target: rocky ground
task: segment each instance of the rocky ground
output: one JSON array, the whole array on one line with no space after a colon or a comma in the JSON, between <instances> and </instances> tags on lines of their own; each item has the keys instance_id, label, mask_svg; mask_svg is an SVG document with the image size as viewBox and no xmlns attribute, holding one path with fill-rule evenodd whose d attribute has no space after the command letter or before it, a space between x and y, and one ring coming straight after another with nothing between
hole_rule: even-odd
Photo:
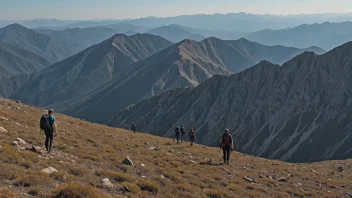
<instances>
[{"instance_id":1,"label":"rocky ground","mask_svg":"<svg viewBox=\"0 0 352 198\"><path fill-rule=\"evenodd\" d=\"M229 197L352 197L352 160L338 161L331 161L308 164L294 164L254 157L235 152L232 155L231 165L221 165L221 154L219 148L213 148L197 145L190 147L187 142L177 145L170 139L162 138L140 133L135 134L124 130L86 122L81 120L58 114L56 116L60 134L54 139L54 149L52 154L46 154L42 149L45 136L38 129L39 119L46 111L19 102L1 99L0 104L0 197L173 197L212 197L216 198Z\"/></svg>"}]
</instances>

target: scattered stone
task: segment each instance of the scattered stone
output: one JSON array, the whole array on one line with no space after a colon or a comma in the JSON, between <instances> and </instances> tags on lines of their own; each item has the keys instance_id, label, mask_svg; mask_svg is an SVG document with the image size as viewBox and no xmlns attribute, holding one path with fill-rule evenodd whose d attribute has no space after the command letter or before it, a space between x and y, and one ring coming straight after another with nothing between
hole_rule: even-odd
<instances>
[{"instance_id":1,"label":"scattered stone","mask_svg":"<svg viewBox=\"0 0 352 198\"><path fill-rule=\"evenodd\" d=\"M213 159L211 159L206 162L210 164L213 162Z\"/></svg>"},{"instance_id":2,"label":"scattered stone","mask_svg":"<svg viewBox=\"0 0 352 198\"><path fill-rule=\"evenodd\" d=\"M8 119L4 117L1 117L0 115L0 120L3 120L8 121Z\"/></svg>"},{"instance_id":3,"label":"scattered stone","mask_svg":"<svg viewBox=\"0 0 352 198\"><path fill-rule=\"evenodd\" d=\"M170 150L167 152L173 153L174 151L175 150Z\"/></svg>"},{"instance_id":4,"label":"scattered stone","mask_svg":"<svg viewBox=\"0 0 352 198\"><path fill-rule=\"evenodd\" d=\"M149 143L147 142L144 143L145 145L149 145Z\"/></svg>"},{"instance_id":5,"label":"scattered stone","mask_svg":"<svg viewBox=\"0 0 352 198\"><path fill-rule=\"evenodd\" d=\"M122 186L122 188L121 188L123 192L131 192L131 190L126 186Z\"/></svg>"},{"instance_id":6,"label":"scattered stone","mask_svg":"<svg viewBox=\"0 0 352 198\"><path fill-rule=\"evenodd\" d=\"M338 172L344 172L344 167L340 166L339 168L338 166Z\"/></svg>"},{"instance_id":7,"label":"scattered stone","mask_svg":"<svg viewBox=\"0 0 352 198\"><path fill-rule=\"evenodd\" d=\"M126 157L121 163L129 166L133 166L133 164L132 160L128 157Z\"/></svg>"},{"instance_id":8,"label":"scattered stone","mask_svg":"<svg viewBox=\"0 0 352 198\"><path fill-rule=\"evenodd\" d=\"M189 161L196 164L198 164L198 162L191 160Z\"/></svg>"},{"instance_id":9,"label":"scattered stone","mask_svg":"<svg viewBox=\"0 0 352 198\"><path fill-rule=\"evenodd\" d=\"M3 133L7 133L8 132L5 128L1 127L0 128L0 132Z\"/></svg>"},{"instance_id":10,"label":"scattered stone","mask_svg":"<svg viewBox=\"0 0 352 198\"><path fill-rule=\"evenodd\" d=\"M331 185L330 188L337 189L339 189L339 187L334 185Z\"/></svg>"},{"instance_id":11,"label":"scattered stone","mask_svg":"<svg viewBox=\"0 0 352 198\"><path fill-rule=\"evenodd\" d=\"M19 146L19 143L16 141L14 141L10 144L14 146Z\"/></svg>"},{"instance_id":12,"label":"scattered stone","mask_svg":"<svg viewBox=\"0 0 352 198\"><path fill-rule=\"evenodd\" d=\"M160 175L160 178L163 179L166 177L164 175Z\"/></svg>"},{"instance_id":13,"label":"scattered stone","mask_svg":"<svg viewBox=\"0 0 352 198\"><path fill-rule=\"evenodd\" d=\"M18 110L20 110L20 108L18 107L15 108Z\"/></svg>"},{"instance_id":14,"label":"scattered stone","mask_svg":"<svg viewBox=\"0 0 352 198\"><path fill-rule=\"evenodd\" d=\"M18 100L16 100L16 103L20 103L20 101Z\"/></svg>"},{"instance_id":15,"label":"scattered stone","mask_svg":"<svg viewBox=\"0 0 352 198\"><path fill-rule=\"evenodd\" d=\"M33 145L31 148L27 148L25 149L36 153L40 154L44 153L40 150L40 147L36 146Z\"/></svg>"},{"instance_id":16,"label":"scattered stone","mask_svg":"<svg viewBox=\"0 0 352 198\"><path fill-rule=\"evenodd\" d=\"M249 178L251 177L244 176L243 178L247 181L254 183L258 183L257 182L254 178Z\"/></svg>"},{"instance_id":17,"label":"scattered stone","mask_svg":"<svg viewBox=\"0 0 352 198\"><path fill-rule=\"evenodd\" d=\"M22 145L27 144L24 140L20 138L16 138L15 140L17 141L19 145Z\"/></svg>"},{"instance_id":18,"label":"scattered stone","mask_svg":"<svg viewBox=\"0 0 352 198\"><path fill-rule=\"evenodd\" d=\"M102 180L103 184L103 186L109 188L113 188L113 184L111 182L108 178L106 178Z\"/></svg>"},{"instance_id":19,"label":"scattered stone","mask_svg":"<svg viewBox=\"0 0 352 198\"><path fill-rule=\"evenodd\" d=\"M146 166L142 163L141 166L144 167Z\"/></svg>"},{"instance_id":20,"label":"scattered stone","mask_svg":"<svg viewBox=\"0 0 352 198\"><path fill-rule=\"evenodd\" d=\"M155 150L156 151L161 150L159 148L155 147L149 147L150 150Z\"/></svg>"},{"instance_id":21,"label":"scattered stone","mask_svg":"<svg viewBox=\"0 0 352 198\"><path fill-rule=\"evenodd\" d=\"M288 180L284 177L280 178L275 179L280 182L288 182Z\"/></svg>"},{"instance_id":22,"label":"scattered stone","mask_svg":"<svg viewBox=\"0 0 352 198\"><path fill-rule=\"evenodd\" d=\"M46 168L42 170L41 171L45 173L50 174L55 172L59 172L54 168L52 167L47 167L49 168Z\"/></svg>"},{"instance_id":23,"label":"scattered stone","mask_svg":"<svg viewBox=\"0 0 352 198\"><path fill-rule=\"evenodd\" d=\"M14 124L18 126L20 126L22 125L16 122Z\"/></svg>"}]
</instances>

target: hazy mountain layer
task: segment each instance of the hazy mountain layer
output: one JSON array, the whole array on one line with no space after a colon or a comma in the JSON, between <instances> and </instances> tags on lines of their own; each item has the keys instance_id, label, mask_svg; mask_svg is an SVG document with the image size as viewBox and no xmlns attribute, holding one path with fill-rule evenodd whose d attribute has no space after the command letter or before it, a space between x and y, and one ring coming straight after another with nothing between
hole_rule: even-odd
<instances>
[{"instance_id":1,"label":"hazy mountain layer","mask_svg":"<svg viewBox=\"0 0 352 198\"><path fill-rule=\"evenodd\" d=\"M192 39L190 40L200 41L204 39L205 39L205 37L201 35L192 33L184 29L179 26L175 25L171 25L167 26L163 26L149 31L147 33L160 36L171 41L175 42L179 42L186 39Z\"/></svg>"},{"instance_id":2,"label":"hazy mountain layer","mask_svg":"<svg viewBox=\"0 0 352 198\"><path fill-rule=\"evenodd\" d=\"M269 45L282 45L303 48L311 46L318 46L328 50L332 49L349 41L352 41L352 22L332 23L325 22L327 23L308 25L302 25L298 26L298 27L280 30L270 30L268 29L253 33L246 37L251 40L264 44Z\"/></svg>"}]
</instances>

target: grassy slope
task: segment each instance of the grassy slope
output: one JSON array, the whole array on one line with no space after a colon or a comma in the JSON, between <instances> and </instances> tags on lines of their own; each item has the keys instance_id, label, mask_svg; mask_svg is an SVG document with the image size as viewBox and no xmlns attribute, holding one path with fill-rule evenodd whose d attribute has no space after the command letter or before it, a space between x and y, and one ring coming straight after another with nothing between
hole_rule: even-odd
<instances>
[{"instance_id":1,"label":"grassy slope","mask_svg":"<svg viewBox=\"0 0 352 198\"><path fill-rule=\"evenodd\" d=\"M326 162L310 164L292 164L249 156L234 152L232 156L231 165L218 165L220 159L219 150L199 145L190 148L187 143L180 145L173 144L172 140L139 133L135 134L124 130L86 122L63 115L56 115L60 134L54 141L54 151L51 155L43 154L39 155L28 151L19 151L9 144L18 136L30 144L42 146L44 136L39 134L38 125L39 118L44 112L43 110L11 101L0 99L0 116L9 120L0 119L0 126L7 129L8 133L0 133L0 195L4 194L9 197L28 193L40 197L48 197L53 196L60 197L75 197L117 197L121 195L129 197L239 197L247 195L251 197L287 197L294 196L303 197L307 196L318 197L326 196L331 197L335 196L340 197L352 192L352 171L352 160ZM59 172L51 175L41 174L40 170L49 166L55 167ZM103 188L101 182L102 178L109 178L114 184L113 189ZM127 155L135 162L135 167L120 165L120 163ZM268 177L275 175L288 178L288 182L280 182ZM258 183L250 183L243 179L244 176L256 179ZM123 185L128 186L131 192L125 194L120 190ZM345 172L341 173L337 171L340 166L344 166ZM208 159L215 159L211 164L205 164ZM161 150L152 150L148 147L156 147ZM294 177L286 177L290 173ZM18 126L14 123L19 123L22 127Z\"/></svg>"}]
</instances>

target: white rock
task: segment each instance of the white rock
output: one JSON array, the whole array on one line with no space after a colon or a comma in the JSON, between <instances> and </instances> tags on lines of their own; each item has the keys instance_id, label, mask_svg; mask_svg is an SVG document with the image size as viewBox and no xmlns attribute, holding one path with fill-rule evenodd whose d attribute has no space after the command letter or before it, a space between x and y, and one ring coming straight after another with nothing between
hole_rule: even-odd
<instances>
[{"instance_id":1,"label":"white rock","mask_svg":"<svg viewBox=\"0 0 352 198\"><path fill-rule=\"evenodd\" d=\"M20 138L16 138L15 140L19 143L19 145L27 144L24 140Z\"/></svg>"},{"instance_id":2,"label":"white rock","mask_svg":"<svg viewBox=\"0 0 352 198\"><path fill-rule=\"evenodd\" d=\"M5 128L1 127L0 128L0 132L3 133L7 133L8 132Z\"/></svg>"},{"instance_id":3,"label":"white rock","mask_svg":"<svg viewBox=\"0 0 352 198\"><path fill-rule=\"evenodd\" d=\"M16 122L14 124L18 126L20 126L22 125Z\"/></svg>"},{"instance_id":4,"label":"white rock","mask_svg":"<svg viewBox=\"0 0 352 198\"><path fill-rule=\"evenodd\" d=\"M0 115L0 120L3 120L8 121L8 119L4 117L1 117Z\"/></svg>"},{"instance_id":5,"label":"white rock","mask_svg":"<svg viewBox=\"0 0 352 198\"><path fill-rule=\"evenodd\" d=\"M55 168L51 167L47 167L49 168L46 168L40 171L50 174L56 172L58 172Z\"/></svg>"},{"instance_id":6,"label":"white rock","mask_svg":"<svg viewBox=\"0 0 352 198\"><path fill-rule=\"evenodd\" d=\"M113 184L111 182L108 178L106 178L102 180L104 186L109 188L113 188Z\"/></svg>"},{"instance_id":7,"label":"white rock","mask_svg":"<svg viewBox=\"0 0 352 198\"><path fill-rule=\"evenodd\" d=\"M141 166L144 167L146 166L142 163Z\"/></svg>"}]
</instances>

